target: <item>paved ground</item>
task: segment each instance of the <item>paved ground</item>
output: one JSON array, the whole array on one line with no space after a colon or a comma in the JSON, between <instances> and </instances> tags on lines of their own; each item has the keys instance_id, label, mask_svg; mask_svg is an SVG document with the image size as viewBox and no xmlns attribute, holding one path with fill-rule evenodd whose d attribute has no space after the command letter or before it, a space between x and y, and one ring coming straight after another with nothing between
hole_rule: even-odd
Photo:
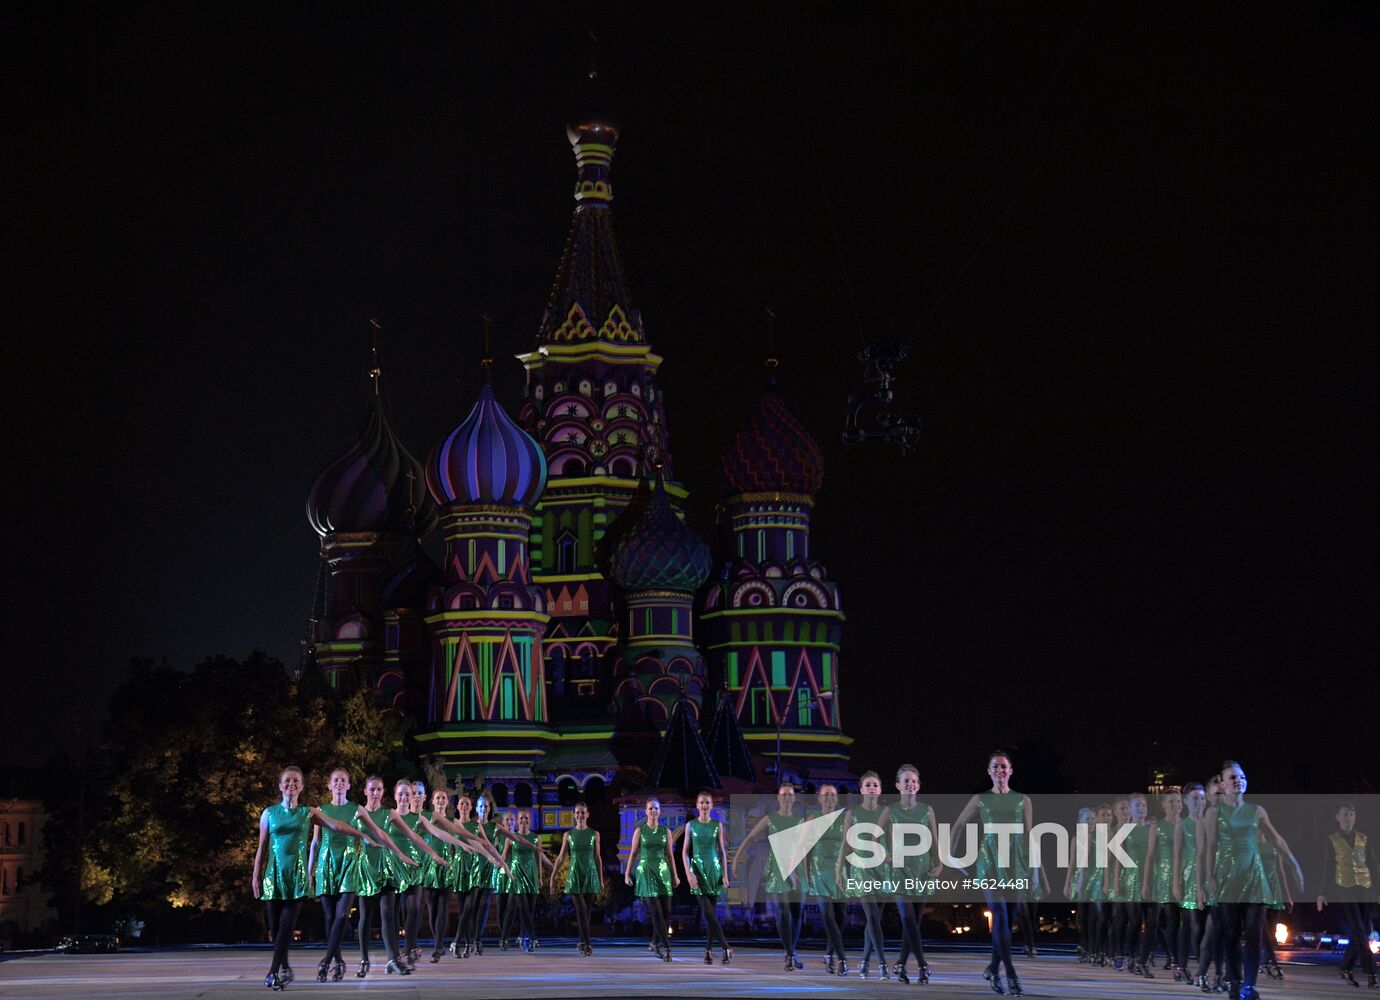
<instances>
[{"instance_id":1,"label":"paved ground","mask_svg":"<svg viewBox=\"0 0 1380 1000\"><path fill-rule=\"evenodd\" d=\"M929 958L936 974L927 987L858 979L855 969L847 979L825 977L817 955L811 955L805 971L786 974L776 952L739 948L730 967L703 965L702 950L682 949L670 965L657 961L639 946L602 946L591 959L578 956L568 947L547 945L532 955L488 949L484 955L460 961L447 956L437 965L423 964L407 979L385 975L380 963L363 982L350 976L339 984L313 982L320 949L302 948L294 952L298 978L286 993L315 996L366 995L374 1000L473 997L513 998L578 997L871 997L903 993L935 999L994 995L978 975L985 959L975 953L932 952ZM0 964L0 998L205 998L209 1000L268 995L262 984L269 956L265 949L223 949L98 955L43 954L9 957ZM1152 981L1079 965L1071 957L1042 957L1017 961L1026 996L1053 998L1205 998L1204 994L1172 982L1167 972ZM1311 966L1287 963L1282 984L1262 978L1259 988L1264 1000L1311 1000L1315 998L1380 998L1380 992L1353 990L1339 980L1335 965Z\"/></svg>"}]
</instances>

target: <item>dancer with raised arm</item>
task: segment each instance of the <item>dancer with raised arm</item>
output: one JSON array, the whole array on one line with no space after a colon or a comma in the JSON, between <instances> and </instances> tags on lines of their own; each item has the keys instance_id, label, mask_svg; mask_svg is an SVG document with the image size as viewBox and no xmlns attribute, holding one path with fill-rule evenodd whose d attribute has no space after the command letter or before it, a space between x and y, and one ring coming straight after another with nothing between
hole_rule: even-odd
<instances>
[{"instance_id":1,"label":"dancer with raised arm","mask_svg":"<svg viewBox=\"0 0 1380 1000\"><path fill-rule=\"evenodd\" d=\"M1011 909L1023 892L1031 891L1033 875L1027 857L1027 838L1033 827L1033 810L1029 797L1011 789L1009 782L1015 770L1010 755L1004 751L996 751L988 755L987 773L992 783L992 790L973 796L955 821L953 829L960 830L976 814L980 817L983 833L979 846L976 879L979 883L998 884L998 888L983 888L985 900L991 916L992 950L990 986L996 994L1023 995L1023 990L1011 959ZM1009 864L1003 868L999 863L999 835L992 827L1000 824L1020 831L1009 838L1010 850ZM1026 885L1025 889L1004 889L999 887L1002 882ZM1008 979L1004 986L1002 979L1003 967Z\"/></svg>"},{"instance_id":2,"label":"dancer with raised arm","mask_svg":"<svg viewBox=\"0 0 1380 1000\"><path fill-rule=\"evenodd\" d=\"M651 920L654 950L658 958L668 962L672 961L669 933L669 904L673 889L681 883L672 857L669 831L660 821L661 806L657 798L648 798L645 804L645 821L638 824L634 832L624 876L625 884L635 887L635 895L642 900Z\"/></svg>"},{"instance_id":3,"label":"dancer with raised arm","mask_svg":"<svg viewBox=\"0 0 1380 1000\"><path fill-rule=\"evenodd\" d=\"M880 978L889 980L891 976L885 953L885 937L882 924L883 902L879 895L868 888L876 879L875 871L846 863L846 853L841 851L836 877L847 895L858 900L863 910L865 921L863 954L859 969L860 978L869 979L870 958L874 954L878 957ZM884 831L878 842L885 849L885 833L881 823L883 809L879 803L881 792L881 779L877 772L869 770L862 774L859 784L860 802L847 810L844 819L843 839L845 844L849 830L855 825L862 823L873 824Z\"/></svg>"},{"instance_id":4,"label":"dancer with raised arm","mask_svg":"<svg viewBox=\"0 0 1380 1000\"><path fill-rule=\"evenodd\" d=\"M1264 807L1244 801L1247 784L1245 772L1238 762L1227 760L1221 769L1222 791L1219 803L1208 810L1205 826L1206 834L1199 871L1201 886L1215 901L1224 918L1228 991L1243 1000L1257 1000L1255 985L1260 961L1265 905L1268 893L1258 839L1262 831L1273 840L1281 856L1302 886L1302 873L1286 841L1271 824Z\"/></svg>"},{"instance_id":5,"label":"dancer with raised arm","mask_svg":"<svg viewBox=\"0 0 1380 1000\"><path fill-rule=\"evenodd\" d=\"M335 982L344 978L345 964L340 951L344 933L349 923L349 914L354 904L354 895L343 888L348 869L357 861L355 855L362 847L359 837L334 831L318 825L313 828L309 867L313 875L313 890L321 905L326 936L326 953L317 970L317 982L326 982L328 975ZM352 825L361 808L347 799L350 786L349 772L342 768L335 768L330 772L328 783L332 801L318 807L323 814L347 826Z\"/></svg>"},{"instance_id":6,"label":"dancer with raised arm","mask_svg":"<svg viewBox=\"0 0 1380 1000\"><path fill-rule=\"evenodd\" d=\"M892 872L890 877L900 883L895 900L902 926L902 943L900 957L893 970L899 982L908 985L907 959L912 952L916 956L918 983L928 984L930 969L925 960L922 935L922 925L928 881L939 875L942 869L937 848L938 832L933 812L928 805L916 800L921 785L918 770L913 764L903 764L896 773L896 786L901 798L883 810L880 825L887 831L890 844L900 844L898 825L907 824L916 828L929 828L931 848L922 854L906 856L903 870Z\"/></svg>"},{"instance_id":7,"label":"dancer with raised arm","mask_svg":"<svg viewBox=\"0 0 1380 1000\"><path fill-rule=\"evenodd\" d=\"M839 810L837 787L826 782L817 789L818 815L822 817L838 811L831 825L820 838L808 858L807 880L810 894L816 898L822 915L826 934L826 972L842 976L848 976L847 956L842 932L846 921L846 897L839 880L839 864L842 851L845 814Z\"/></svg>"},{"instance_id":8,"label":"dancer with raised arm","mask_svg":"<svg viewBox=\"0 0 1380 1000\"><path fill-rule=\"evenodd\" d=\"M799 935L802 906L797 874L782 875L774 851L769 853L767 864L767 877L764 889L768 897L785 954L785 972L803 968L803 962L796 956L796 946ZM765 834L769 837L797 826L801 820L794 812L795 788L791 782L780 782L777 793L777 809L762 817L746 835L736 851L733 864L733 877L738 877L739 862L750 843Z\"/></svg>"},{"instance_id":9,"label":"dancer with raised arm","mask_svg":"<svg viewBox=\"0 0 1380 1000\"><path fill-rule=\"evenodd\" d=\"M570 896L576 915L579 937L578 952L586 957L592 956L591 927L591 912L595 896L604 890L605 884L601 853L599 832L588 827L589 813L587 804L581 799L574 807L574 828L565 832L557 857L552 867L551 890L556 891L556 878L562 859L569 853L569 865L563 889Z\"/></svg>"},{"instance_id":10,"label":"dancer with raised arm","mask_svg":"<svg viewBox=\"0 0 1380 1000\"><path fill-rule=\"evenodd\" d=\"M713 965L711 950L716 940L722 945L722 964L728 965L732 953L716 912L719 899L728 890L727 861L723 824L712 816L714 801L712 794L705 789L696 796L696 816L685 824L681 850L682 863L691 894L697 899L705 922L706 936L704 964Z\"/></svg>"},{"instance_id":11,"label":"dancer with raised arm","mask_svg":"<svg viewBox=\"0 0 1380 1000\"><path fill-rule=\"evenodd\" d=\"M253 866L252 887L253 896L266 902L269 932L274 945L270 968L264 985L274 990L283 990L295 977L288 960L288 946L294 931L302 900L312 895L309 832L315 825L338 835L358 839L367 844L375 844L373 840L347 823L327 815L317 808L300 805L298 800L304 785L303 771L290 765L279 774L280 802L263 810L259 820L259 839Z\"/></svg>"}]
</instances>

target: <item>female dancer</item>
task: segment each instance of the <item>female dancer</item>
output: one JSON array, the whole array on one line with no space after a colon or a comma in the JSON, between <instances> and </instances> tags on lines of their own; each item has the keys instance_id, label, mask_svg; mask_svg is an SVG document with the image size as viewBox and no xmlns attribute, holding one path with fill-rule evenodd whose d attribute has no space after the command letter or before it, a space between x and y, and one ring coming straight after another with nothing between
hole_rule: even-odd
<instances>
[{"instance_id":1,"label":"female dancer","mask_svg":"<svg viewBox=\"0 0 1380 1000\"><path fill-rule=\"evenodd\" d=\"M496 820L497 828L494 835L494 843L501 856L509 865L507 869L495 867L491 875L490 889L497 906L497 922L499 934L499 947L502 952L508 950L508 935L513 907L511 875L513 870L510 856L511 834L513 827L513 815L507 812L498 813Z\"/></svg>"},{"instance_id":2,"label":"female dancer","mask_svg":"<svg viewBox=\"0 0 1380 1000\"><path fill-rule=\"evenodd\" d=\"M732 953L716 913L718 899L728 891L728 881L726 877L727 861L723 824L712 816L714 802L712 794L702 790L696 797L697 816L687 822L681 849L681 859L691 894L696 897L704 917L706 930L705 965L713 965L711 950L716 938L722 946L722 964L728 965Z\"/></svg>"},{"instance_id":3,"label":"female dancer","mask_svg":"<svg viewBox=\"0 0 1380 1000\"><path fill-rule=\"evenodd\" d=\"M457 931L450 947L451 954L457 958L462 957L461 946L465 915L474 886L472 875L479 857L472 853L451 868L449 886L457 901ZM456 799L456 819L446 827L454 832L458 829L476 837L482 836L478 832L479 824L473 820L473 800L462 791ZM463 956L468 956L469 952L467 948Z\"/></svg>"},{"instance_id":4,"label":"female dancer","mask_svg":"<svg viewBox=\"0 0 1380 1000\"><path fill-rule=\"evenodd\" d=\"M1221 772L1223 788L1219 803L1208 810L1199 876L1203 888L1215 898L1224 918L1229 993L1239 988L1239 1000L1257 1000L1255 986L1260 960L1261 940L1268 889L1258 843L1261 832L1270 837L1302 885L1302 872L1288 845L1271 823L1263 807L1245 802L1246 776L1238 762L1227 760ZM1244 934L1244 955L1241 944Z\"/></svg>"},{"instance_id":5,"label":"female dancer","mask_svg":"<svg viewBox=\"0 0 1380 1000\"><path fill-rule=\"evenodd\" d=\"M357 854L355 863L347 873L343 883L344 890L357 894L360 912L359 937L361 962L355 978L366 978L370 967L368 946L372 931L372 901L379 912L383 943L388 957L387 972L407 975L411 972L400 959L397 948L396 898L399 886L407 886L418 863L404 847L414 840L421 844L421 839L407 824L398 808L389 809L382 805L384 784L379 775L371 775L366 781L364 810L355 820L356 828L382 831L382 841L392 853L368 848ZM409 784L397 806L405 809L412 788ZM423 852L434 854L428 846Z\"/></svg>"},{"instance_id":6,"label":"female dancer","mask_svg":"<svg viewBox=\"0 0 1380 1000\"><path fill-rule=\"evenodd\" d=\"M1064 886L1064 895L1075 907L1079 936L1077 950L1080 964L1090 962L1090 937L1091 907L1086 897L1089 869L1086 863L1080 864L1076 855L1067 870ZM1078 812L1076 822L1076 838L1085 839L1092 851L1091 826L1096 810L1083 806Z\"/></svg>"},{"instance_id":7,"label":"female dancer","mask_svg":"<svg viewBox=\"0 0 1380 1000\"><path fill-rule=\"evenodd\" d=\"M321 905L327 941L325 956L318 967L317 982L326 982L328 971L336 982L343 980L345 965L339 950L349 913L354 904L353 894L341 891L346 870L354 861L353 855L358 846L356 839L318 827L313 830L310 851L309 869L313 874L313 888ZM333 801L318 807L323 814L346 825L354 820L359 807L347 799L350 783L348 771L337 767L329 775L328 783Z\"/></svg>"},{"instance_id":8,"label":"female dancer","mask_svg":"<svg viewBox=\"0 0 1380 1000\"><path fill-rule=\"evenodd\" d=\"M1131 865L1114 864L1112 894L1117 952L1114 970L1140 974L1138 963L1143 919L1142 906L1143 884L1149 840L1150 828L1146 818L1148 804L1143 794L1135 793L1127 798L1129 833L1122 842L1122 849L1131 860Z\"/></svg>"},{"instance_id":9,"label":"female dancer","mask_svg":"<svg viewBox=\"0 0 1380 1000\"><path fill-rule=\"evenodd\" d=\"M287 948L294 930L302 899L311 895L308 829L316 825L344 837L353 837L369 845L377 843L367 835L316 808L299 805L298 800L304 785L303 772L292 765L279 774L280 802L263 810L259 822L259 841L253 866L252 889L255 898L266 901L269 930L275 946L265 986L280 991L295 978L288 962Z\"/></svg>"},{"instance_id":10,"label":"female dancer","mask_svg":"<svg viewBox=\"0 0 1380 1000\"><path fill-rule=\"evenodd\" d=\"M1147 847L1142 906L1146 927L1138 958L1138 969L1147 978L1154 978L1152 970L1157 938L1162 932L1167 942L1168 966L1174 967L1180 912L1173 895L1175 861L1173 847L1174 838L1182 812L1182 796L1178 790L1168 790L1159 797L1163 818L1151 824ZM1182 976L1175 968L1175 981L1182 981Z\"/></svg>"},{"instance_id":11,"label":"female dancer","mask_svg":"<svg viewBox=\"0 0 1380 1000\"><path fill-rule=\"evenodd\" d=\"M992 784L991 790L973 796L955 821L954 829L960 829L975 813L979 814L984 831L980 846L975 878L980 881L1023 881L1029 886L1034 877L1027 859L1027 837L1033 826L1033 811L1029 797L1010 789L1010 779L1014 771L1013 763L1006 751L995 751L989 755L987 771ZM983 889L987 907L991 915L992 953L990 986L995 993L1004 994L1001 972L1004 966L1011 995L1023 995L1023 990L1015 971L1011 956L1011 905L1019 899L1019 890ZM1009 867L998 866L998 835L990 830L993 824L1018 824L1021 832L1009 838L1010 848Z\"/></svg>"},{"instance_id":12,"label":"female dancer","mask_svg":"<svg viewBox=\"0 0 1380 1000\"><path fill-rule=\"evenodd\" d=\"M802 906L795 872L788 877L781 874L773 851L768 859L766 884L764 888L771 905L785 953L785 972L804 968L796 953L796 944L799 938ZM749 844L765 832L770 836L798 825L800 820L793 812L795 793L794 784L783 782L778 785L777 810L760 818L740 844L733 863L733 876L737 878L739 859L743 857Z\"/></svg>"},{"instance_id":13,"label":"female dancer","mask_svg":"<svg viewBox=\"0 0 1380 1000\"><path fill-rule=\"evenodd\" d=\"M595 895L604 890L604 874L601 860L599 832L588 827L589 812L587 804L581 799L574 807L575 828L565 832L551 875L551 892L556 892L555 880L562 860L568 852L571 858L563 889L570 897L576 913L577 925L580 940L577 949L581 955L592 956L592 944L590 939L591 911Z\"/></svg>"},{"instance_id":14,"label":"female dancer","mask_svg":"<svg viewBox=\"0 0 1380 1000\"><path fill-rule=\"evenodd\" d=\"M395 785L395 800L406 824L419 839L415 842L409 839L404 849L418 862L416 868L409 868L400 882L397 901L399 923L404 929L405 947L403 953L409 967L414 967L421 955L417 945L423 901L423 882L427 863L444 871L438 861L449 863L432 847L436 860L432 860L424 854L420 846L428 842L419 829L425 802L425 787L423 783L401 778Z\"/></svg>"},{"instance_id":15,"label":"female dancer","mask_svg":"<svg viewBox=\"0 0 1380 1000\"><path fill-rule=\"evenodd\" d=\"M903 934L900 958L893 970L899 982L906 984L910 982L906 967L908 955L915 954L919 983L926 984L929 980L929 967L925 960L922 937L922 922L927 892L924 884L942 871L936 847L932 846L923 855L907 857L904 870L891 875L901 883L895 903L900 916ZM918 770L913 764L903 764L897 771L896 784L900 800L883 810L880 825L889 832L891 843L897 843L896 823L904 823L929 827L931 845L938 845L938 834L933 812L928 805L917 801L920 784Z\"/></svg>"},{"instance_id":16,"label":"female dancer","mask_svg":"<svg viewBox=\"0 0 1380 1000\"><path fill-rule=\"evenodd\" d=\"M672 957L668 931L670 898L674 887L679 886L680 880L674 864L667 828L660 824L660 802L654 798L649 798L645 805L646 820L635 828L624 876L625 884L635 887L635 895L643 900L652 921L654 950L658 958L670 963ZM636 882L633 878L634 864L636 864Z\"/></svg>"},{"instance_id":17,"label":"female dancer","mask_svg":"<svg viewBox=\"0 0 1380 1000\"><path fill-rule=\"evenodd\" d=\"M428 831L422 838L450 864L448 869L427 859L423 866L420 882L420 891L423 895L434 940L434 946L430 957L433 964L438 963L443 951L448 919L451 888L457 872L469 868L464 856L475 849L464 843L464 837L457 833L448 820L449 796L445 789L439 787L431 794L431 811L425 815L429 822L457 836L463 842L458 850Z\"/></svg>"},{"instance_id":18,"label":"female dancer","mask_svg":"<svg viewBox=\"0 0 1380 1000\"><path fill-rule=\"evenodd\" d=\"M864 950L859 972L863 979L869 978L869 957L875 953L879 961L880 977L888 981L891 977L885 954L885 938L882 923L883 902L876 894L862 887L876 880L873 870L849 865L846 881L843 871L846 855L841 851L836 873L837 882L845 888L845 895L859 900L865 916ZM847 810L844 817L844 839L854 823L866 823L880 825L883 810L878 804L881 792L881 780L877 772L868 770L861 775L859 787L861 802ZM879 842L885 844L884 836Z\"/></svg>"},{"instance_id":19,"label":"female dancer","mask_svg":"<svg viewBox=\"0 0 1380 1000\"><path fill-rule=\"evenodd\" d=\"M809 867L807 876L808 890L818 901L825 928L827 949L825 962L827 973L848 976L848 965L842 932L846 917L846 898L838 878L839 860L843 844L844 815L838 815L808 857ZM836 786L822 783L817 792L820 816L826 816L838 810L838 794Z\"/></svg>"},{"instance_id":20,"label":"female dancer","mask_svg":"<svg viewBox=\"0 0 1380 1000\"><path fill-rule=\"evenodd\" d=\"M465 942L463 953L453 951L459 958L468 958L471 953L483 955L482 937L487 924L488 908L492 891L492 879L495 866L507 871L507 863L500 856L497 862L490 860L491 855L476 853L468 856L471 868L469 874L470 890L464 904L457 933L457 944L463 935ZM465 829L489 845L494 857L498 850L494 847L498 826L493 820L494 804L489 792L483 791L475 800L474 814L476 818L465 825Z\"/></svg>"},{"instance_id":21,"label":"female dancer","mask_svg":"<svg viewBox=\"0 0 1380 1000\"><path fill-rule=\"evenodd\" d=\"M1108 909L1109 879L1105 856L1099 859L1095 854L1091 859L1083 889L1083 898L1089 906L1089 954L1088 963L1101 967L1107 965L1107 929L1110 924ZM1102 836L1109 836L1115 822L1113 806L1107 802L1096 806L1094 821Z\"/></svg>"},{"instance_id":22,"label":"female dancer","mask_svg":"<svg viewBox=\"0 0 1380 1000\"><path fill-rule=\"evenodd\" d=\"M511 817L505 835L505 851L510 870L508 881L509 904L507 916L500 923L501 949L506 951L509 928L515 913L518 918L523 951L532 952L540 943L535 939L533 916L533 896L541 890L541 864L552 865L537 841L532 836L530 811L520 809L517 813L516 830L512 829Z\"/></svg>"},{"instance_id":23,"label":"female dancer","mask_svg":"<svg viewBox=\"0 0 1380 1000\"><path fill-rule=\"evenodd\" d=\"M1173 847L1172 893L1181 910L1179 930L1175 943L1175 981L1194 982L1188 966L1190 947L1196 945L1203 937L1203 904L1197 893L1197 831L1207 803L1205 789L1201 783L1192 783L1183 787L1181 794L1186 815L1175 825Z\"/></svg>"}]
</instances>

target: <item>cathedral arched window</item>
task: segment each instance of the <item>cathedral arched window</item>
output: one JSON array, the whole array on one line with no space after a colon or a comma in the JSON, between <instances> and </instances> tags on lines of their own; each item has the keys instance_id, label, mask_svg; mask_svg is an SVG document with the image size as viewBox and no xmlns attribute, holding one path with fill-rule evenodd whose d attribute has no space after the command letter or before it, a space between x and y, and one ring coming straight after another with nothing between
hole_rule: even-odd
<instances>
[{"instance_id":1,"label":"cathedral arched window","mask_svg":"<svg viewBox=\"0 0 1380 1000\"><path fill-rule=\"evenodd\" d=\"M577 540L573 532L565 531L557 538L558 570L559 574L570 574L576 572L577 558Z\"/></svg>"}]
</instances>

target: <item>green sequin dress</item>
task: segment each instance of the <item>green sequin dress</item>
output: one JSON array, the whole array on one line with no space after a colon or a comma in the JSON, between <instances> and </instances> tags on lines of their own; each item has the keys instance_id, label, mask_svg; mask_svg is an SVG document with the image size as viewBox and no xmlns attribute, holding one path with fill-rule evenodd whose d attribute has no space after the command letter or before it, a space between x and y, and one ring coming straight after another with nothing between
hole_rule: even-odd
<instances>
[{"instance_id":1,"label":"green sequin dress","mask_svg":"<svg viewBox=\"0 0 1380 1000\"><path fill-rule=\"evenodd\" d=\"M469 860L468 885L470 889L488 889L492 887L492 881L495 870L502 871L489 860L487 855L477 852L466 855ZM477 836L481 834L486 837L496 851L501 852L502 843L496 839L499 829L498 825L492 822L482 823L471 821L466 827Z\"/></svg>"},{"instance_id":2,"label":"green sequin dress","mask_svg":"<svg viewBox=\"0 0 1380 1000\"><path fill-rule=\"evenodd\" d=\"M1190 818L1179 821L1179 829L1181 833L1180 864L1182 898L1179 904L1183 909L1196 910L1203 908L1198 895L1197 820Z\"/></svg>"},{"instance_id":3,"label":"green sequin dress","mask_svg":"<svg viewBox=\"0 0 1380 1000\"><path fill-rule=\"evenodd\" d=\"M311 818L310 807L302 805L289 809L280 802L265 810L269 837L267 855L261 878L261 898L266 901L299 899L313 895L308 872Z\"/></svg>"},{"instance_id":4,"label":"green sequin dress","mask_svg":"<svg viewBox=\"0 0 1380 1000\"><path fill-rule=\"evenodd\" d=\"M1161 819L1153 824L1155 840L1155 854L1150 870L1147 875L1149 882L1148 900L1161 904L1174 904L1173 889L1173 841L1176 824L1172 821Z\"/></svg>"},{"instance_id":5,"label":"green sequin dress","mask_svg":"<svg viewBox=\"0 0 1380 1000\"><path fill-rule=\"evenodd\" d=\"M636 827L640 834L639 854L635 868L635 896L640 897L671 896L673 888L673 878L666 852L669 835L667 827L660 823L654 830L644 822Z\"/></svg>"},{"instance_id":6,"label":"green sequin dress","mask_svg":"<svg viewBox=\"0 0 1380 1000\"><path fill-rule=\"evenodd\" d=\"M429 831L422 834L424 842L452 867L448 869L443 867L429 855L422 854L420 873L418 877L418 884L427 889L437 889L450 888L451 872L456 866L456 856L465 853L461 849L443 841ZM422 814L429 822L437 822L434 813L426 812Z\"/></svg>"},{"instance_id":7,"label":"green sequin dress","mask_svg":"<svg viewBox=\"0 0 1380 1000\"><path fill-rule=\"evenodd\" d=\"M788 878L782 876L776 861L775 851L769 850L767 861L767 875L763 891L769 894L777 895L798 892L792 886ZM793 814L784 816L777 812L768 813L768 836L794 828L800 824L801 818Z\"/></svg>"},{"instance_id":8,"label":"green sequin dress","mask_svg":"<svg viewBox=\"0 0 1380 1000\"><path fill-rule=\"evenodd\" d=\"M397 860L386 847L365 846L354 854L354 863L348 868L342 885L343 891L366 897L376 896L385 888L394 884L392 869ZM366 813L382 830L390 810L383 807ZM362 832L370 832L363 819L357 815L351 823Z\"/></svg>"},{"instance_id":9,"label":"green sequin dress","mask_svg":"<svg viewBox=\"0 0 1380 1000\"><path fill-rule=\"evenodd\" d=\"M399 892L403 892L420 883L422 869L420 861L427 856L390 818L382 827L404 854L418 862L417 866L407 865L394 856L392 860L392 886ZM419 824L420 814L410 813L402 817L403 823L415 833Z\"/></svg>"},{"instance_id":10,"label":"green sequin dress","mask_svg":"<svg viewBox=\"0 0 1380 1000\"><path fill-rule=\"evenodd\" d=\"M457 848L456 852L455 861L448 873L448 887L453 891L461 893L467 892L473 887L472 873L478 853L471 851L463 851ZM476 835L480 825L473 820L459 824L463 829L472 834Z\"/></svg>"},{"instance_id":11,"label":"green sequin dress","mask_svg":"<svg viewBox=\"0 0 1380 1000\"><path fill-rule=\"evenodd\" d=\"M922 898L930 895L925 886L936 863L935 848L933 844L924 854L907 857L902 869L886 869L889 873L886 877L897 881L897 895L912 898ZM908 808L897 801L889 807L892 827L899 823L913 824L928 829L931 810L927 804L918 801ZM894 843L894 833L889 830L889 837ZM913 842L913 834L907 837L907 843Z\"/></svg>"},{"instance_id":12,"label":"green sequin dress","mask_svg":"<svg viewBox=\"0 0 1380 1000\"><path fill-rule=\"evenodd\" d=\"M695 876L696 882L690 889L690 894L717 897L723 894L723 872L719 841L721 825L719 821L712 819L705 824L696 818L688 821L685 835L690 838L690 850L689 854L690 870Z\"/></svg>"},{"instance_id":13,"label":"green sequin dress","mask_svg":"<svg viewBox=\"0 0 1380 1000\"><path fill-rule=\"evenodd\" d=\"M843 844L843 828L845 813L839 812L819 840L808 858L807 891L811 896L828 901L844 901L845 894L838 881L838 862Z\"/></svg>"},{"instance_id":14,"label":"green sequin dress","mask_svg":"<svg viewBox=\"0 0 1380 1000\"><path fill-rule=\"evenodd\" d=\"M1236 807L1220 803L1216 808L1216 845L1213 871L1216 884L1216 900L1220 903L1264 903L1269 897L1264 867L1259 849L1259 809L1254 803L1240 803Z\"/></svg>"},{"instance_id":15,"label":"green sequin dress","mask_svg":"<svg viewBox=\"0 0 1380 1000\"><path fill-rule=\"evenodd\" d=\"M1006 793L984 792L979 795L979 814L983 828L975 874L975 878L1011 881L1024 880L1027 888L1023 890L998 890L1030 893L1030 898L1038 901L1045 897L1043 884L1035 888L1028 856L1028 840L1030 831L1025 829L1025 797L1022 793L1011 791ZM987 828L994 824L1015 824L1021 826L1021 832L1009 836L1010 849L1009 866L1004 869L998 866L1000 837L994 832L987 832Z\"/></svg>"},{"instance_id":16,"label":"green sequin dress","mask_svg":"<svg viewBox=\"0 0 1380 1000\"><path fill-rule=\"evenodd\" d=\"M361 844L356 838L334 832L325 827L321 827L317 848L316 862L313 874L316 895L337 895L347 891L344 887L347 872L354 863ZM318 807L325 816L346 825L353 825L357 814L358 806L350 801L341 805L327 804Z\"/></svg>"},{"instance_id":17,"label":"green sequin dress","mask_svg":"<svg viewBox=\"0 0 1380 1000\"><path fill-rule=\"evenodd\" d=\"M1134 825L1129 835L1121 843L1122 850L1131 858L1132 864L1121 868L1116 889L1111 896L1111 902L1141 902L1150 827L1144 824Z\"/></svg>"},{"instance_id":18,"label":"green sequin dress","mask_svg":"<svg viewBox=\"0 0 1380 1000\"><path fill-rule=\"evenodd\" d=\"M531 894L540 892L540 866L535 849L527 846L513 839L509 860L511 872L508 891L512 893Z\"/></svg>"},{"instance_id":19,"label":"green sequin dress","mask_svg":"<svg viewBox=\"0 0 1380 1000\"><path fill-rule=\"evenodd\" d=\"M1278 848L1274 841L1266 835L1259 838L1258 847L1264 871L1266 891L1265 905L1268 910L1281 911L1287 908L1286 896L1281 878Z\"/></svg>"},{"instance_id":20,"label":"green sequin dress","mask_svg":"<svg viewBox=\"0 0 1380 1000\"><path fill-rule=\"evenodd\" d=\"M510 870L506 872L502 867L490 864L489 888L496 894L509 894L517 890L513 888L510 873L514 870L515 854L510 851L506 859ZM499 854L503 856L505 844L511 844L515 852L517 845L502 828L496 828L492 841Z\"/></svg>"},{"instance_id":21,"label":"green sequin dress","mask_svg":"<svg viewBox=\"0 0 1380 1000\"><path fill-rule=\"evenodd\" d=\"M885 866L870 868L859 867L846 862L845 880L843 885L844 895L850 898L872 898L878 896L876 892L863 890L860 886L885 878L889 869ZM851 809L851 825L866 823L880 825L883 808L868 809L862 806L856 806ZM878 843L889 851L884 832L878 839ZM849 888L849 881L853 882L853 887Z\"/></svg>"},{"instance_id":22,"label":"green sequin dress","mask_svg":"<svg viewBox=\"0 0 1380 1000\"><path fill-rule=\"evenodd\" d=\"M569 856L569 865L564 888L564 892L575 894L600 892L599 864L595 851L596 831L587 828L583 830L573 828L567 832L567 840Z\"/></svg>"}]
</instances>

